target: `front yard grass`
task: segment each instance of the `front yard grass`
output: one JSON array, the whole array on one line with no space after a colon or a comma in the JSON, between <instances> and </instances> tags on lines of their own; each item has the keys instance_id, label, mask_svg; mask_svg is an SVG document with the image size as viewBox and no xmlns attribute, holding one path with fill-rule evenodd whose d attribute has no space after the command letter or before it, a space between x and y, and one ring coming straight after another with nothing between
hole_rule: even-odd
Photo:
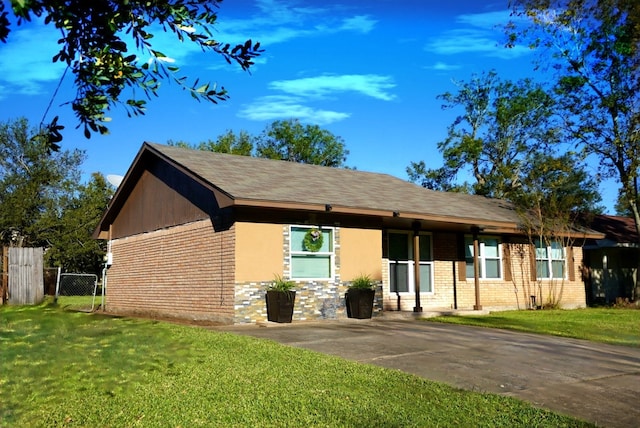
<instances>
[{"instance_id":1,"label":"front yard grass","mask_svg":"<svg viewBox=\"0 0 640 428\"><path fill-rule=\"evenodd\" d=\"M443 316L426 319L430 321L508 329L533 333L537 333L589 340L617 345L640 347L640 310L636 309L608 308L584 308L586 309L564 310L512 311L494 312L487 315Z\"/></svg>"},{"instance_id":2,"label":"front yard grass","mask_svg":"<svg viewBox=\"0 0 640 428\"><path fill-rule=\"evenodd\" d=\"M269 341L170 323L65 311L56 305L44 304L32 307L0 307L0 426L59 427L255 427L459 427L584 427L593 425L543 410L509 397L460 390L397 371L356 363L306 350L288 347Z\"/></svg>"}]
</instances>

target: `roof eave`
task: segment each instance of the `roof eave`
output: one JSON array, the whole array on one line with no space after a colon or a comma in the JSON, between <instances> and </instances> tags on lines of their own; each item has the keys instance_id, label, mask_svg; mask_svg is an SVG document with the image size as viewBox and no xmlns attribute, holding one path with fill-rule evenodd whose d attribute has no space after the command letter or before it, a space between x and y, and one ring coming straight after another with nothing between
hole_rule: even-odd
<instances>
[{"instance_id":1,"label":"roof eave","mask_svg":"<svg viewBox=\"0 0 640 428\"><path fill-rule=\"evenodd\" d=\"M319 212L328 212L339 214L369 216L373 217L405 219L463 225L476 226L481 228L488 229L495 233L499 232L512 233L520 229L516 222L497 221L482 219L445 216L411 212L401 212L397 210L360 208L356 207L337 206L332 204L307 203L287 201L272 201L249 199L234 199L231 204L238 207L263 208L289 210L297 210Z\"/></svg>"}]
</instances>

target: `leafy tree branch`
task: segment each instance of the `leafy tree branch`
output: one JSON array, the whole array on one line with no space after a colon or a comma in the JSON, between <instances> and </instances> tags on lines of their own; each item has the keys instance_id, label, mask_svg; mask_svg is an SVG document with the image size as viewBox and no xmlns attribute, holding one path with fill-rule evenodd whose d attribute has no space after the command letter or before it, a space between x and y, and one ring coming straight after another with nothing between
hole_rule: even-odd
<instances>
[{"instance_id":1,"label":"leafy tree branch","mask_svg":"<svg viewBox=\"0 0 640 428\"><path fill-rule=\"evenodd\" d=\"M189 84L186 76L179 74L179 70L164 53L154 48L152 28L158 27L173 34L179 42L191 42L203 51L217 53L228 63L235 63L246 71L253 65L253 61L262 51L259 43L250 40L233 46L213 38L213 27L217 20L217 9L222 0L165 0L153 1L131 0L124 1L104 0L81 1L71 0L31 0L10 2L16 26L25 25L36 18L43 18L44 25L52 25L60 32L59 51L51 60L65 63L73 75L76 91L75 98L69 102L87 139L94 133L107 134L110 119L105 113L114 107L122 105L129 116L144 115L149 98L159 95L160 81L170 79L189 92L193 98L215 103L228 99L228 92L222 87L195 79ZM0 41L8 43L13 24L2 1L0 5ZM52 125L55 132L44 132L50 138L52 148L56 149L62 127L56 124L57 117ZM133 89L127 97L122 92L127 88ZM140 53L131 53L133 46ZM143 98L134 90L139 89Z\"/></svg>"}]
</instances>

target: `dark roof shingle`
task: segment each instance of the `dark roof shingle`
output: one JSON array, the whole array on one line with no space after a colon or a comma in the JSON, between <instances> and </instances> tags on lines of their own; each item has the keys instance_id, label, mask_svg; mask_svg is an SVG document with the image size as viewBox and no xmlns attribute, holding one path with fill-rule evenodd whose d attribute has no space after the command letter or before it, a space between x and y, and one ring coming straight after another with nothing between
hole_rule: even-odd
<instances>
[{"instance_id":1,"label":"dark roof shingle","mask_svg":"<svg viewBox=\"0 0 640 428\"><path fill-rule=\"evenodd\" d=\"M234 199L267 202L314 204L337 206L368 210L394 211L472 221L504 222L513 225L519 222L518 215L508 202L469 194L432 191L391 175L250 157L224 154L146 143L150 148L226 193Z\"/></svg>"}]
</instances>

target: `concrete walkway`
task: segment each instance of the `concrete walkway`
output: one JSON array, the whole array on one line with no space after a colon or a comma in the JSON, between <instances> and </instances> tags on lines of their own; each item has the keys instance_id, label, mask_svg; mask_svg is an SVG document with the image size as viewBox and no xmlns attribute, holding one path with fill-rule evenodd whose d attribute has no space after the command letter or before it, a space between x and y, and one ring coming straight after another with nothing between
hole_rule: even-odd
<instances>
[{"instance_id":1,"label":"concrete walkway","mask_svg":"<svg viewBox=\"0 0 640 428\"><path fill-rule=\"evenodd\" d=\"M286 345L309 349L357 361L405 371L432 380L439 381L468 390L501 394L528 401L535 405L595 423L599 426L617 428L640 427L640 348L622 347L577 340L499 330L416 321L387 319L382 317L372 320L348 320L283 324L269 323L264 326L223 326L214 329L273 340Z\"/></svg>"}]
</instances>

